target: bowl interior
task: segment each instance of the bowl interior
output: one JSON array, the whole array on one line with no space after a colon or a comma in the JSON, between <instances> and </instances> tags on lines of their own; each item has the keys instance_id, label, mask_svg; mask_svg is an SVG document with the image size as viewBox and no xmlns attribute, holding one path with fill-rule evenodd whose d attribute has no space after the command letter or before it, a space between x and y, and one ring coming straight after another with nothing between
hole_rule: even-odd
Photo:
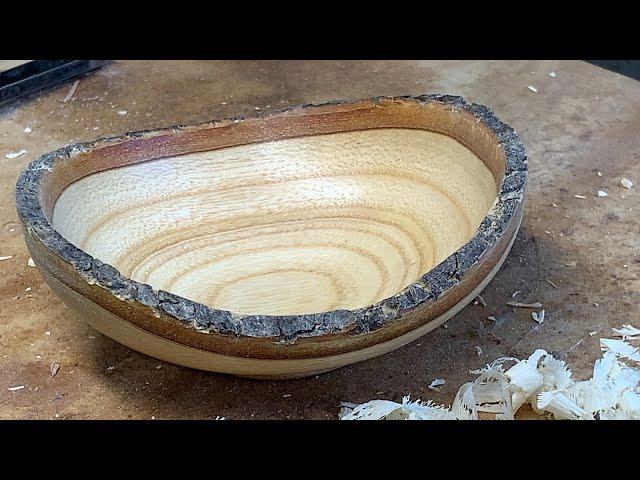
<instances>
[{"instance_id":1,"label":"bowl interior","mask_svg":"<svg viewBox=\"0 0 640 480\"><path fill-rule=\"evenodd\" d=\"M70 184L61 193L53 208L52 225L70 242L95 257L118 268L124 276L211 306L243 314L274 315L302 314L363 307L396 294L470 240L497 196L496 177L476 154L450 136L421 129L399 128L376 128L275 140L165 157L90 174Z\"/></svg>"}]
</instances>

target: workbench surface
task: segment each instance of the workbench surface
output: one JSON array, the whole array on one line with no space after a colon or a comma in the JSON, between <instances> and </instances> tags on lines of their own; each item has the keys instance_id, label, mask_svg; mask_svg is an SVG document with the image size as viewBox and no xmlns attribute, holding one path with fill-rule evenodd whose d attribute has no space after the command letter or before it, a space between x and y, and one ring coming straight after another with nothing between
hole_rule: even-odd
<instances>
[{"instance_id":1,"label":"workbench surface","mask_svg":"<svg viewBox=\"0 0 640 480\"><path fill-rule=\"evenodd\" d=\"M611 328L630 323L640 328L638 199L640 194L640 82L576 61L430 61L138 62L114 62L81 79L72 99L62 103L73 82L0 109L0 256L14 256L0 262L0 419L40 418L188 418L337 419L340 401L361 402L376 398L400 401L403 395L449 404L461 384L474 378L469 372L502 355L524 357L541 347L567 361L577 379L590 377L594 361L601 356L597 338L611 335ZM460 95L473 102L485 104L516 129L528 149L530 176L522 228L502 269L481 295L487 306L471 304L442 327L393 353L316 377L292 381L257 381L192 370L164 363L117 344L79 320L44 284L36 268L27 267L28 253L23 242L14 205L14 185L21 170L37 156L68 144L133 131L200 122L236 115L251 116L255 109L276 110L296 104L387 95L419 94L433 92ZM520 302L542 302L547 313L541 326L531 319L531 310L506 306L515 291ZM437 377L447 381L438 393L426 388ZM637 184L631 191L619 186L623 176ZM28 153L11 160L4 155L24 148ZM61 365L53 379L50 371L52 361ZM608 197L596 197L597 190L607 191Z\"/></svg>"}]
</instances>

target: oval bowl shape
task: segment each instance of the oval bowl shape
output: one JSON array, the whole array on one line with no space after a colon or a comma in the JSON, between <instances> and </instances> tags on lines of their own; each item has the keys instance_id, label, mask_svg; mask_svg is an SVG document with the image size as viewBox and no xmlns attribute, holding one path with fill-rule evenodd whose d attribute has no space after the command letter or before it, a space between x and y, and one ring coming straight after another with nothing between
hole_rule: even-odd
<instances>
[{"instance_id":1,"label":"oval bowl shape","mask_svg":"<svg viewBox=\"0 0 640 480\"><path fill-rule=\"evenodd\" d=\"M489 109L446 94L390 97L300 106L251 118L236 118L199 125L136 133L67 147L35 159L20 176L16 188L16 202L27 247L48 285L92 326L120 343L156 358L189 367L258 378L288 378L312 375L389 352L436 328L468 304L497 273L514 241L521 219L527 172L526 152L514 130L496 118Z\"/></svg>"}]
</instances>

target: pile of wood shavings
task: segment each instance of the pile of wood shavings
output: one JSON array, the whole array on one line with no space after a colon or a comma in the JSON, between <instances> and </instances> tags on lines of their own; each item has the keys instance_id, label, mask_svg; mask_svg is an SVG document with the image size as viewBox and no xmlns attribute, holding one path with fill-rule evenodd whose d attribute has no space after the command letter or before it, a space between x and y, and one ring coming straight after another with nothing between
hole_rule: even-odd
<instances>
[{"instance_id":1,"label":"pile of wood shavings","mask_svg":"<svg viewBox=\"0 0 640 480\"><path fill-rule=\"evenodd\" d=\"M634 343L640 344L640 329L625 324L622 329L613 329L614 335L622 339L599 339L604 356L595 362L592 379L576 382L566 364L539 348L526 361L510 357L499 358L482 369L470 372L479 375L477 379L461 386L450 408L430 402L411 401L409 396L404 396L402 404L383 400L376 400L355 406L342 407L339 415L342 420L478 420L481 413L483 418L514 419L517 411L525 404L529 404L538 415L550 415L553 419L616 420L640 420L640 350ZM504 364L509 362L517 362L505 371Z\"/></svg>"}]
</instances>

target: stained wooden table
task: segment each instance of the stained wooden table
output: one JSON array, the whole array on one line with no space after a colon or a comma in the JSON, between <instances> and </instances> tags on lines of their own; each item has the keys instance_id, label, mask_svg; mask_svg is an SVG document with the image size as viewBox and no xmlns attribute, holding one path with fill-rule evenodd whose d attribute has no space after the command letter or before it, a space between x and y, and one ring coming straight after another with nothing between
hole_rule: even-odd
<instances>
[{"instance_id":1,"label":"stained wooden table","mask_svg":"<svg viewBox=\"0 0 640 480\"><path fill-rule=\"evenodd\" d=\"M566 360L579 380L590 375L594 360L600 356L598 339L625 322L640 326L639 259L640 132L640 83L582 62L553 61L249 62L114 62L81 80L72 99L63 103L72 83L0 109L0 256L13 256L0 262L0 418L262 418L337 418L340 401L363 402L377 397L399 401L404 394L449 404L460 384L473 378L468 372L502 355L525 356L542 347ZM391 354L316 377L292 381L256 381L191 370L159 362L113 342L83 323L44 285L37 270L26 265L29 257L22 240L13 201L14 184L21 169L37 156L70 143L132 131L201 122L237 114L249 116L257 109L276 110L295 104L386 95L419 94L429 92L456 94L486 105L517 130L528 149L531 174L523 226L505 265L482 294L487 306L469 305L445 326ZM545 322L539 326L531 319L531 311L505 305L518 290L517 300L544 303ZM439 393L428 390L427 386L435 377L447 380ZM628 191L619 186L621 177L631 178L638 186ZM11 160L4 155L22 149L28 152ZM52 361L61 365L54 378L50 371ZM605 190L610 196L597 198L597 190Z\"/></svg>"}]
</instances>

